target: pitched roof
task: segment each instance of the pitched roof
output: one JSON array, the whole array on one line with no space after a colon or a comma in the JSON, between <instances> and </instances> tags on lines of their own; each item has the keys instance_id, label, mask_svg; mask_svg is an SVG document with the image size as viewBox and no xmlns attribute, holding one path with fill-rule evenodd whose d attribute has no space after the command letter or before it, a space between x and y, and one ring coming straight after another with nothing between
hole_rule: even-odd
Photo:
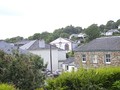
<instances>
[{"instance_id":1,"label":"pitched roof","mask_svg":"<svg viewBox=\"0 0 120 90\"><path fill-rule=\"evenodd\" d=\"M74 62L74 57L70 57L66 59L63 63L64 64L70 64Z\"/></svg>"},{"instance_id":2,"label":"pitched roof","mask_svg":"<svg viewBox=\"0 0 120 90\"><path fill-rule=\"evenodd\" d=\"M6 41L0 41L0 50L1 50L8 54L12 54L14 50L18 50L21 54L26 54L27 52L27 51L20 49L19 49L13 45L10 44L5 42Z\"/></svg>"},{"instance_id":3,"label":"pitched roof","mask_svg":"<svg viewBox=\"0 0 120 90\"><path fill-rule=\"evenodd\" d=\"M65 40L69 42L73 43L75 42L67 38L64 38L60 37L56 39L49 43L53 43L57 41L58 42L62 42L60 41Z\"/></svg>"},{"instance_id":4,"label":"pitched roof","mask_svg":"<svg viewBox=\"0 0 120 90\"><path fill-rule=\"evenodd\" d=\"M13 44L16 44L14 45L22 44L23 45L31 41L29 40L23 40L19 41Z\"/></svg>"},{"instance_id":5,"label":"pitched roof","mask_svg":"<svg viewBox=\"0 0 120 90\"><path fill-rule=\"evenodd\" d=\"M80 46L73 51L80 52L87 52L91 51L89 52L94 51L120 51L120 36L113 36L111 37L103 37L95 39L88 43L84 45Z\"/></svg>"},{"instance_id":6,"label":"pitched roof","mask_svg":"<svg viewBox=\"0 0 120 90\"><path fill-rule=\"evenodd\" d=\"M32 41L31 41L28 43L20 47L22 49L31 50L35 50L46 49L50 49L50 44L47 44L43 41L45 40L34 40ZM58 49L58 48L52 45L51 44L51 48L54 49ZM60 50L61 50L61 49L60 48Z\"/></svg>"}]
</instances>

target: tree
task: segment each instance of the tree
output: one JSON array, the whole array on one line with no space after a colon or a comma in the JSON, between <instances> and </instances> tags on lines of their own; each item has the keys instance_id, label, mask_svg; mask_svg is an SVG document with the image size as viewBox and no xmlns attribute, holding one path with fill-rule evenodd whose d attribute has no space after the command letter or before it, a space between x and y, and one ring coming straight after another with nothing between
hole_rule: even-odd
<instances>
[{"instance_id":1,"label":"tree","mask_svg":"<svg viewBox=\"0 0 120 90\"><path fill-rule=\"evenodd\" d=\"M116 23L117 29L120 24L120 19L116 21Z\"/></svg>"},{"instance_id":2,"label":"tree","mask_svg":"<svg viewBox=\"0 0 120 90\"><path fill-rule=\"evenodd\" d=\"M88 41L90 41L100 36L100 32L98 27L97 24L92 24L92 25L88 27L85 31L86 34L88 38Z\"/></svg>"},{"instance_id":3,"label":"tree","mask_svg":"<svg viewBox=\"0 0 120 90\"><path fill-rule=\"evenodd\" d=\"M69 38L69 34L65 33L61 33L60 36L61 37L65 38Z\"/></svg>"},{"instance_id":4,"label":"tree","mask_svg":"<svg viewBox=\"0 0 120 90\"><path fill-rule=\"evenodd\" d=\"M116 29L117 28L116 24L113 20L109 20L111 21L108 21L105 28L107 31L111 29Z\"/></svg>"},{"instance_id":5,"label":"tree","mask_svg":"<svg viewBox=\"0 0 120 90\"><path fill-rule=\"evenodd\" d=\"M99 26L100 33L101 32L106 32L104 31L105 29L105 24L104 26L103 24Z\"/></svg>"},{"instance_id":6,"label":"tree","mask_svg":"<svg viewBox=\"0 0 120 90\"><path fill-rule=\"evenodd\" d=\"M20 41L24 39L23 37L17 36L18 37L8 38L4 41L11 43L14 43Z\"/></svg>"},{"instance_id":7,"label":"tree","mask_svg":"<svg viewBox=\"0 0 120 90\"><path fill-rule=\"evenodd\" d=\"M0 51L0 82L5 83L11 83L15 85L15 86L21 90L33 90L37 88L42 87L44 83L44 79L45 79L43 72L42 74L43 67L44 69L43 60L42 61L41 57L32 55L25 55L17 53L17 52L12 55L5 54L4 52Z\"/></svg>"}]
</instances>

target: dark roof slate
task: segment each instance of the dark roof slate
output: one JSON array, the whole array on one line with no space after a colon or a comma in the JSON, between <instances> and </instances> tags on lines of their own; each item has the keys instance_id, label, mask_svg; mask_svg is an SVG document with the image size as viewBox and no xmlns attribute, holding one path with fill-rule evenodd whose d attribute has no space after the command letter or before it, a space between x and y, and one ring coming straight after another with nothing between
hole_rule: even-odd
<instances>
[{"instance_id":1,"label":"dark roof slate","mask_svg":"<svg viewBox=\"0 0 120 90\"><path fill-rule=\"evenodd\" d=\"M88 43L84 45L82 45L75 49L74 51L79 52L85 52L98 51L120 51L120 36L113 36L111 37L103 37L95 39Z\"/></svg>"},{"instance_id":2,"label":"dark roof slate","mask_svg":"<svg viewBox=\"0 0 120 90\"><path fill-rule=\"evenodd\" d=\"M74 62L74 57L70 57L66 59L63 64L70 64Z\"/></svg>"},{"instance_id":3,"label":"dark roof slate","mask_svg":"<svg viewBox=\"0 0 120 90\"><path fill-rule=\"evenodd\" d=\"M0 41L0 50L1 50L8 54L12 54L14 50L18 50L20 52L18 53L24 54L29 53L25 50L19 49L16 47L10 44L3 41Z\"/></svg>"},{"instance_id":4,"label":"dark roof slate","mask_svg":"<svg viewBox=\"0 0 120 90\"><path fill-rule=\"evenodd\" d=\"M27 50L41 50L41 49L50 49L50 44L47 44L44 42L43 43L40 43L41 42L41 40L35 40L30 42L30 43L27 43L27 45L26 44L21 47L28 47ZM62 49L57 48L56 46L53 45L51 45L51 49L58 49L58 50L62 50ZM21 49L23 49L21 48ZM32 43L31 42L32 42ZM31 43L31 44L30 43ZM28 45L28 46L27 46Z\"/></svg>"}]
</instances>

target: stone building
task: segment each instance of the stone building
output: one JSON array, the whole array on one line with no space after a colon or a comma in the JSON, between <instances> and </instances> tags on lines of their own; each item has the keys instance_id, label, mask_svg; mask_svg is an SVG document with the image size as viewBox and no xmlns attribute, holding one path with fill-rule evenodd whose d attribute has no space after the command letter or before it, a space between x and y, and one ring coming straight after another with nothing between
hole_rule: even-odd
<instances>
[{"instance_id":1,"label":"stone building","mask_svg":"<svg viewBox=\"0 0 120 90\"><path fill-rule=\"evenodd\" d=\"M103 37L95 39L92 41L84 45L80 46L79 47L75 49L75 64L78 65L80 66L78 67L83 67L87 68L91 67L95 67L110 66L120 66L120 36L113 36L111 37Z\"/></svg>"}]
</instances>

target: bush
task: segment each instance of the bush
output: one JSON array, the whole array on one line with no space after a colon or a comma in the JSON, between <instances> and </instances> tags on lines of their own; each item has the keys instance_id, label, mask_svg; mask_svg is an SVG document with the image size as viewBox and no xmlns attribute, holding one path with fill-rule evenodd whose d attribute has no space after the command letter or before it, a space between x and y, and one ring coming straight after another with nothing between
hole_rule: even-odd
<instances>
[{"instance_id":1,"label":"bush","mask_svg":"<svg viewBox=\"0 0 120 90\"><path fill-rule=\"evenodd\" d=\"M19 89L15 89L13 85L4 84L0 84L0 90L17 90Z\"/></svg>"},{"instance_id":2,"label":"bush","mask_svg":"<svg viewBox=\"0 0 120 90\"><path fill-rule=\"evenodd\" d=\"M120 90L120 80L115 82L114 82L112 86L112 89L110 90Z\"/></svg>"},{"instance_id":3,"label":"bush","mask_svg":"<svg viewBox=\"0 0 120 90\"><path fill-rule=\"evenodd\" d=\"M21 90L34 90L34 89L42 87L44 84L44 80L45 78L43 73L42 72L43 67L44 69L43 61L40 57L32 55L25 55L17 53L12 54L14 55L9 55L2 52L0 52L0 82L5 83L11 83L15 85L15 86Z\"/></svg>"},{"instance_id":4,"label":"bush","mask_svg":"<svg viewBox=\"0 0 120 90\"><path fill-rule=\"evenodd\" d=\"M47 80L47 87L46 85L47 90L109 90L111 89L114 82L118 80L120 80L120 67L109 67L105 68L91 69L80 69L76 72L70 72L64 73L58 77L56 78Z\"/></svg>"}]
</instances>

